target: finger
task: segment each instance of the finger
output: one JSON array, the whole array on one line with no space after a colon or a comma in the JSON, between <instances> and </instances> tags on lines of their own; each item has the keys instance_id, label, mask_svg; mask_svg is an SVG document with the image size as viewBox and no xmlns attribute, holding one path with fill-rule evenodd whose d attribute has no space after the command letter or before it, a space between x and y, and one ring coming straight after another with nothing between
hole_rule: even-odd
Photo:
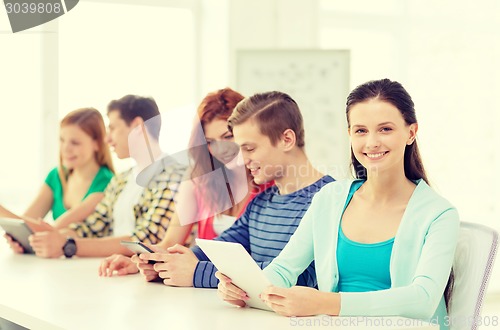
<instances>
[{"instance_id":1,"label":"finger","mask_svg":"<svg viewBox=\"0 0 500 330\"><path fill-rule=\"evenodd\" d=\"M139 256L139 258L146 261L150 260L164 262L168 261L169 254L167 253L141 253Z\"/></svg>"},{"instance_id":2,"label":"finger","mask_svg":"<svg viewBox=\"0 0 500 330\"><path fill-rule=\"evenodd\" d=\"M117 264L116 260L111 260L113 261L110 261L106 270L106 276L111 277L115 271L119 268Z\"/></svg>"},{"instance_id":3,"label":"finger","mask_svg":"<svg viewBox=\"0 0 500 330\"><path fill-rule=\"evenodd\" d=\"M146 281L148 282L152 282L157 280L158 278L158 276L154 275L149 275L145 277Z\"/></svg>"},{"instance_id":4,"label":"finger","mask_svg":"<svg viewBox=\"0 0 500 330\"><path fill-rule=\"evenodd\" d=\"M136 254L135 254L131 256L131 261L135 263L135 264L144 263L146 262L139 258L140 257Z\"/></svg>"},{"instance_id":5,"label":"finger","mask_svg":"<svg viewBox=\"0 0 500 330\"><path fill-rule=\"evenodd\" d=\"M166 271L162 271L157 273L160 278L165 280L166 279L170 279L170 276L168 272Z\"/></svg>"},{"instance_id":6,"label":"finger","mask_svg":"<svg viewBox=\"0 0 500 330\"><path fill-rule=\"evenodd\" d=\"M47 256L47 254L44 249L36 249L35 252L36 256L44 258L48 257Z\"/></svg>"},{"instance_id":7,"label":"finger","mask_svg":"<svg viewBox=\"0 0 500 330\"><path fill-rule=\"evenodd\" d=\"M231 281L231 279L225 275L223 274L219 271L218 270L215 274L215 277L219 279L221 281L225 281L223 282L230 283Z\"/></svg>"},{"instance_id":8,"label":"finger","mask_svg":"<svg viewBox=\"0 0 500 330\"><path fill-rule=\"evenodd\" d=\"M153 270L148 270L144 271L141 271L141 273L145 278L147 281L151 281L157 279L158 277L158 273Z\"/></svg>"},{"instance_id":9,"label":"finger","mask_svg":"<svg viewBox=\"0 0 500 330\"><path fill-rule=\"evenodd\" d=\"M229 304L235 305L239 307L243 307L247 305L246 304L243 300L239 299L233 299L225 297L224 294L219 291L218 290L218 294L220 298L226 302L231 303Z\"/></svg>"},{"instance_id":10,"label":"finger","mask_svg":"<svg viewBox=\"0 0 500 330\"><path fill-rule=\"evenodd\" d=\"M246 300L249 299L249 298L246 292L235 285L231 283L226 282L221 285L225 288L226 292L237 299L242 299Z\"/></svg>"},{"instance_id":11,"label":"finger","mask_svg":"<svg viewBox=\"0 0 500 330\"><path fill-rule=\"evenodd\" d=\"M141 272L144 271L150 271L157 272L154 269L153 265L146 263L139 263L141 264L136 264L137 268L138 267Z\"/></svg>"},{"instance_id":12,"label":"finger","mask_svg":"<svg viewBox=\"0 0 500 330\"><path fill-rule=\"evenodd\" d=\"M224 287L223 286L219 286L218 288L218 292L223 300L247 300L250 298L246 297L243 297L240 295L233 292L229 291Z\"/></svg>"},{"instance_id":13,"label":"finger","mask_svg":"<svg viewBox=\"0 0 500 330\"><path fill-rule=\"evenodd\" d=\"M35 249L39 249L45 246L45 243L41 241L35 241L32 237L31 235L29 238L29 243L31 247L35 250Z\"/></svg>"},{"instance_id":14,"label":"finger","mask_svg":"<svg viewBox=\"0 0 500 330\"><path fill-rule=\"evenodd\" d=\"M19 254L23 254L24 252L24 248L18 243L14 241L11 244L10 242L10 246L14 253Z\"/></svg>"},{"instance_id":15,"label":"finger","mask_svg":"<svg viewBox=\"0 0 500 330\"><path fill-rule=\"evenodd\" d=\"M162 271L164 272L158 272L158 277L162 279L170 279L170 274L166 271Z\"/></svg>"},{"instance_id":16,"label":"finger","mask_svg":"<svg viewBox=\"0 0 500 330\"><path fill-rule=\"evenodd\" d=\"M37 244L41 243L45 241L48 235L47 236L47 232L38 232L29 236L29 240L30 244Z\"/></svg>"},{"instance_id":17,"label":"finger","mask_svg":"<svg viewBox=\"0 0 500 330\"><path fill-rule=\"evenodd\" d=\"M162 281L163 284L169 286L178 286L174 284L172 280L172 279L167 277L168 278L164 278ZM160 277L161 279L161 276Z\"/></svg>"},{"instance_id":18,"label":"finger","mask_svg":"<svg viewBox=\"0 0 500 330\"><path fill-rule=\"evenodd\" d=\"M143 273L143 275L145 278L145 280L149 282L157 280L159 277L158 278L158 273L153 271L147 271Z\"/></svg>"},{"instance_id":19,"label":"finger","mask_svg":"<svg viewBox=\"0 0 500 330\"><path fill-rule=\"evenodd\" d=\"M288 289L284 288L277 287L272 285L269 285L262 293L262 294L279 296L281 297L285 297L287 292L288 292Z\"/></svg>"},{"instance_id":20,"label":"finger","mask_svg":"<svg viewBox=\"0 0 500 330\"><path fill-rule=\"evenodd\" d=\"M136 264L131 264L129 265L121 268L117 270L117 274L120 276L137 273L138 272L138 268L134 265Z\"/></svg>"},{"instance_id":21,"label":"finger","mask_svg":"<svg viewBox=\"0 0 500 330\"><path fill-rule=\"evenodd\" d=\"M24 249L17 241L13 240L11 236L7 234L3 234L6 239L10 247L15 253L20 254L24 253Z\"/></svg>"},{"instance_id":22,"label":"finger","mask_svg":"<svg viewBox=\"0 0 500 330\"><path fill-rule=\"evenodd\" d=\"M19 254L23 254L24 253L24 249L21 245L16 243L17 244L15 244L13 249L15 253Z\"/></svg>"},{"instance_id":23,"label":"finger","mask_svg":"<svg viewBox=\"0 0 500 330\"><path fill-rule=\"evenodd\" d=\"M226 295L228 299L244 300L248 300L249 298L246 292L242 290L233 284L231 283L226 282L224 280L220 281L219 280L218 289L218 290L222 292Z\"/></svg>"},{"instance_id":24,"label":"finger","mask_svg":"<svg viewBox=\"0 0 500 330\"><path fill-rule=\"evenodd\" d=\"M183 246L179 244L175 244L174 246L168 248L167 251L170 253L185 253L189 251L190 251L190 249Z\"/></svg>"},{"instance_id":25,"label":"finger","mask_svg":"<svg viewBox=\"0 0 500 330\"><path fill-rule=\"evenodd\" d=\"M268 304L271 308L270 304L277 306L285 306L285 302L286 302L285 298L277 295L260 294L259 297L261 300L267 303L270 303Z\"/></svg>"},{"instance_id":26,"label":"finger","mask_svg":"<svg viewBox=\"0 0 500 330\"><path fill-rule=\"evenodd\" d=\"M167 263L157 263L153 265L152 265L154 270L157 272L163 271L167 271L169 270L168 267L169 267Z\"/></svg>"},{"instance_id":27,"label":"finger","mask_svg":"<svg viewBox=\"0 0 500 330\"><path fill-rule=\"evenodd\" d=\"M108 259L104 259L101 263L99 267L98 272L99 276L104 276L106 275L106 271L108 267L109 261Z\"/></svg>"}]
</instances>

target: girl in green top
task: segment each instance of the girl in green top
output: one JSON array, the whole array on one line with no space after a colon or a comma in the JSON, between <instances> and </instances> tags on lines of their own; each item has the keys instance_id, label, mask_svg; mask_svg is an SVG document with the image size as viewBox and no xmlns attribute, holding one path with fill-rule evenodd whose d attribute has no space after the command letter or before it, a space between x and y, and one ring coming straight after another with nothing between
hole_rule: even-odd
<instances>
[{"instance_id":1,"label":"girl in green top","mask_svg":"<svg viewBox=\"0 0 500 330\"><path fill-rule=\"evenodd\" d=\"M0 217L22 218L26 220L44 218L50 210L55 221L53 225L57 228L63 228L74 222L82 221L91 213L103 197L103 192L114 173L110 152L106 142L106 133L102 115L95 108L83 108L71 112L62 119L60 126L60 159L59 166L50 171L37 196L21 217L0 206ZM36 231L36 221L27 221ZM10 237L6 237L10 243Z\"/></svg>"}]
</instances>

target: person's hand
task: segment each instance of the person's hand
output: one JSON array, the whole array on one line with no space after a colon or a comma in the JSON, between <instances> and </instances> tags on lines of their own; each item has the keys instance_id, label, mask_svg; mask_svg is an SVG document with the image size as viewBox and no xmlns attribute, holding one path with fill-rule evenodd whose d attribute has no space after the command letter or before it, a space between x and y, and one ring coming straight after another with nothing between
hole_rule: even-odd
<instances>
[{"instance_id":1,"label":"person's hand","mask_svg":"<svg viewBox=\"0 0 500 330\"><path fill-rule=\"evenodd\" d=\"M102 261L98 272L99 276L110 277L115 273L120 276L125 275L138 273L139 270L134 262L132 262L131 258L118 254L113 254Z\"/></svg>"},{"instance_id":2,"label":"person's hand","mask_svg":"<svg viewBox=\"0 0 500 330\"><path fill-rule=\"evenodd\" d=\"M37 232L30 236L29 235L29 240L30 244L35 252L36 256L47 258L55 258L59 257L63 255L63 251L62 249L66 241L66 237L57 231L53 230L54 231Z\"/></svg>"},{"instance_id":3,"label":"person's hand","mask_svg":"<svg viewBox=\"0 0 500 330\"><path fill-rule=\"evenodd\" d=\"M37 232L52 231L56 229L51 225L40 218L38 219L26 217L22 217L23 220L33 232Z\"/></svg>"},{"instance_id":4,"label":"person's hand","mask_svg":"<svg viewBox=\"0 0 500 330\"><path fill-rule=\"evenodd\" d=\"M149 260L147 259L142 259L137 255L132 255L131 260L135 265L138 269L140 273L144 276L145 280L149 282L154 281L160 280L159 275L158 277L158 272L153 269L154 262L149 262ZM159 246L151 245L146 245L154 251L158 253L162 253L163 250L158 247ZM150 253L146 253L147 256Z\"/></svg>"},{"instance_id":5,"label":"person's hand","mask_svg":"<svg viewBox=\"0 0 500 330\"><path fill-rule=\"evenodd\" d=\"M17 254L23 254L24 252L24 250L22 246L9 235L8 234L4 234L4 237L12 250Z\"/></svg>"},{"instance_id":6,"label":"person's hand","mask_svg":"<svg viewBox=\"0 0 500 330\"><path fill-rule=\"evenodd\" d=\"M189 287L193 286L194 271L198 263L198 259L194 253L190 249L178 244L177 244L167 249L167 253L142 253L138 256L144 261L152 260L157 262L153 266L153 268L159 278L163 279L164 285L174 286Z\"/></svg>"},{"instance_id":7,"label":"person's hand","mask_svg":"<svg viewBox=\"0 0 500 330\"><path fill-rule=\"evenodd\" d=\"M219 279L218 290L218 296L223 300L231 304L236 305L240 307L244 307L246 305L245 300L248 300L249 298L246 292L242 290L238 287L233 284L230 278L221 273L222 272L216 271L215 276Z\"/></svg>"},{"instance_id":8,"label":"person's hand","mask_svg":"<svg viewBox=\"0 0 500 330\"><path fill-rule=\"evenodd\" d=\"M334 295L330 293L321 292L316 289L302 286L296 286L289 288L283 288L272 286L270 286L261 293L260 298L264 302L276 312L281 315L290 317L293 316L311 316L325 313L321 310L326 308L325 294L330 295Z\"/></svg>"}]
</instances>

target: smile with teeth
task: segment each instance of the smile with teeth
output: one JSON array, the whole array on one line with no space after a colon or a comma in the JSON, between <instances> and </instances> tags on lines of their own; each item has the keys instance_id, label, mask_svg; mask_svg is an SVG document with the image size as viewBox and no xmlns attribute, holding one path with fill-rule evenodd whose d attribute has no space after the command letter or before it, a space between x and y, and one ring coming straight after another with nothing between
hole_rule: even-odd
<instances>
[{"instance_id":1,"label":"smile with teeth","mask_svg":"<svg viewBox=\"0 0 500 330\"><path fill-rule=\"evenodd\" d=\"M255 168L248 167L248 168L252 174L253 173L254 173L259 170L259 167Z\"/></svg>"},{"instance_id":2,"label":"smile with teeth","mask_svg":"<svg viewBox=\"0 0 500 330\"><path fill-rule=\"evenodd\" d=\"M388 152L381 152L377 153L366 153L365 155L369 158L374 159L379 158L385 155Z\"/></svg>"}]
</instances>

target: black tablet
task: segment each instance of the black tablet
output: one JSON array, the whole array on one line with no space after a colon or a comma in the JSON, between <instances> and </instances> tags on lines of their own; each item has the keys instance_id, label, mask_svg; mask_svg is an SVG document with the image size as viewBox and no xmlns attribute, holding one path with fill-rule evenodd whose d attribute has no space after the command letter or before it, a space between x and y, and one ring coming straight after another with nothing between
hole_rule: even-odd
<instances>
[{"instance_id":1,"label":"black tablet","mask_svg":"<svg viewBox=\"0 0 500 330\"><path fill-rule=\"evenodd\" d=\"M23 247L25 253L35 253L29 243L28 237L33 233L24 221L19 219L5 218L0 218L0 227L2 227L6 233L10 236L16 241Z\"/></svg>"}]
</instances>

